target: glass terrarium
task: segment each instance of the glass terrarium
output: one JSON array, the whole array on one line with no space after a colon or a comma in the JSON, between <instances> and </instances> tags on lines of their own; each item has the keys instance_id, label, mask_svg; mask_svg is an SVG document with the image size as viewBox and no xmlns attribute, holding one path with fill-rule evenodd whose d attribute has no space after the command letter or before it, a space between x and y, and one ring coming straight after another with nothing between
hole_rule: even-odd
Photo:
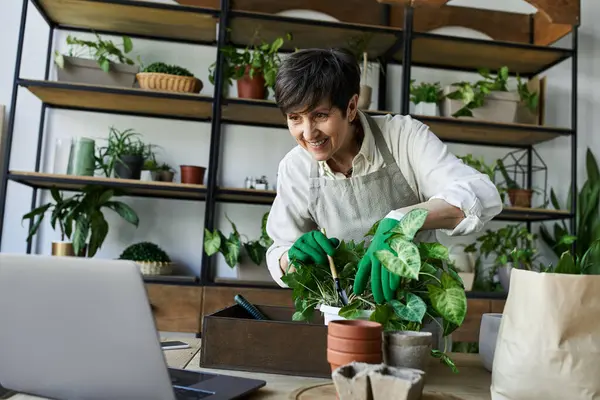
<instances>
[{"instance_id":1,"label":"glass terrarium","mask_svg":"<svg viewBox=\"0 0 600 400\"><path fill-rule=\"evenodd\" d=\"M546 193L547 189L547 166L534 148L529 149L521 149L510 152L504 157L498 160L494 171L500 173L501 179L496 184L504 201L506 193L508 195L510 205L514 207L532 208L532 198L534 193L541 195L544 202L547 197Z\"/></svg>"}]
</instances>

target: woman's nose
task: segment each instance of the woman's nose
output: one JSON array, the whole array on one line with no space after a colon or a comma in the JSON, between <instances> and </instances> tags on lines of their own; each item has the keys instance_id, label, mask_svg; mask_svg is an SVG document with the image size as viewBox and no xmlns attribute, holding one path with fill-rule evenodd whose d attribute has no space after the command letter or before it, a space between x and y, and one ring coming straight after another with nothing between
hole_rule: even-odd
<instances>
[{"instance_id":1,"label":"woman's nose","mask_svg":"<svg viewBox=\"0 0 600 400\"><path fill-rule=\"evenodd\" d=\"M308 140L316 138L317 134L317 130L315 129L315 125L313 121L309 119L307 119L303 124L303 137Z\"/></svg>"}]
</instances>

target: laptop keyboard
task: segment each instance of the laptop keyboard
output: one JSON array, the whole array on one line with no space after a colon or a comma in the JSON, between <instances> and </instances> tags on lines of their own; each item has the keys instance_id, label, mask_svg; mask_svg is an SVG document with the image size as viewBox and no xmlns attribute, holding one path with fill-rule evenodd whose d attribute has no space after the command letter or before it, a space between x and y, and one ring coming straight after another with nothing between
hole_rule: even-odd
<instances>
[{"instance_id":1,"label":"laptop keyboard","mask_svg":"<svg viewBox=\"0 0 600 400\"><path fill-rule=\"evenodd\" d=\"M177 400L194 400L203 399L213 395L215 393L209 392L201 391L193 389L179 387L175 386L174 388L175 396Z\"/></svg>"}]
</instances>

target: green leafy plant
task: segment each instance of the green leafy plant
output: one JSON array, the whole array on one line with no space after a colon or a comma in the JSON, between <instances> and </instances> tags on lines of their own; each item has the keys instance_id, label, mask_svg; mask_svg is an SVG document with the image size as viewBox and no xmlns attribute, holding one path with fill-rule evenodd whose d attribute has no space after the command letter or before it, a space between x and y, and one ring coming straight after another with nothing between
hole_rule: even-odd
<instances>
[{"instance_id":1,"label":"green leafy plant","mask_svg":"<svg viewBox=\"0 0 600 400\"><path fill-rule=\"evenodd\" d=\"M575 257L582 257L585 251L590 248L593 243L600 239L600 217L599 213L600 197L600 171L595 156L588 147L586 154L586 165L587 179L583 184L577 195L577 207L574 212L571 208L571 191L569 190L565 208L562 208L552 188L550 192L550 201L553 207L558 210L567 210L575 213L577 230L574 236L564 221L554 223L551 233L545 225L541 225L540 230L540 236L545 243L554 251L557 257L561 257L564 252L570 250L573 240L575 241Z\"/></svg>"},{"instance_id":2,"label":"green leafy plant","mask_svg":"<svg viewBox=\"0 0 600 400\"><path fill-rule=\"evenodd\" d=\"M476 158L471 153L466 155L457 157L462 160L465 164L470 166L479 172L484 174L488 176L493 183L495 183L495 177L496 163L488 164L485 161L483 157Z\"/></svg>"},{"instance_id":3,"label":"green leafy plant","mask_svg":"<svg viewBox=\"0 0 600 400\"><path fill-rule=\"evenodd\" d=\"M271 44L261 40L259 44L254 43L260 39L256 31L251 44L240 51L235 46L224 46L221 50L225 56L224 65L222 71L224 85L231 85L233 80L238 80L244 77L248 66L247 72L250 78L254 78L255 74L262 74L265 80L265 87L274 88L276 76L280 66L281 60L278 52L284 43L284 37L278 37ZM215 74L216 62L209 66L209 80L214 86L215 82ZM292 37L289 33L284 36L288 40L292 40Z\"/></svg>"},{"instance_id":4,"label":"green leafy plant","mask_svg":"<svg viewBox=\"0 0 600 400\"><path fill-rule=\"evenodd\" d=\"M342 242L334 257L341 285L350 294L348 305L341 308L338 315L348 319L357 318L363 310L371 311L370 320L381 323L385 330L421 330L424 324L431 322L439 324L444 336L449 335L463 323L467 309L467 304L464 286L457 272L446 262L449 260L448 249L439 243L414 243L414 237L423 225L428 212L421 209L415 209L406 214L389 233L393 233L388 240L393 252L384 250L377 252L376 256L385 268L401 280L393 300L379 305L375 305L369 289L361 296L357 296L352 293L352 287L358 264L366 249L366 243ZM314 264L307 265L297 260L290 260L290 264L294 266L295 271L284 275L281 279L291 288L296 310L293 319L298 320L311 320L316 305L340 306L339 300L328 267ZM431 352L433 356L455 369L454 365L445 352ZM378 221L365 236L371 236L378 226Z\"/></svg>"},{"instance_id":5,"label":"green leafy plant","mask_svg":"<svg viewBox=\"0 0 600 400\"><path fill-rule=\"evenodd\" d=\"M526 84L522 82L520 77L521 76L517 75L517 90L519 94L521 100L525 105L532 113L536 113L538 111L539 99L539 93L535 92L531 92Z\"/></svg>"},{"instance_id":6,"label":"green leafy plant","mask_svg":"<svg viewBox=\"0 0 600 400\"><path fill-rule=\"evenodd\" d=\"M118 162L127 165L123 162L122 157L127 156L140 156L147 160L154 160L153 146L144 144L138 137L140 134L131 129L120 131L114 127L110 127L106 146L98 147L95 155L96 163L96 169L101 171L107 177L111 177L115 166Z\"/></svg>"},{"instance_id":7,"label":"green leafy plant","mask_svg":"<svg viewBox=\"0 0 600 400\"><path fill-rule=\"evenodd\" d=\"M223 255L228 265L233 268L239 263L241 254L242 245L249 257L256 265L260 265L264 259L268 248L273 242L266 232L266 225L269 213L268 212L263 215L261 226L261 237L257 240L243 242L235 224L226 216L232 228L231 234L227 238L220 230L216 229L212 232L205 228L204 237L204 250L207 255L211 256L219 252Z\"/></svg>"},{"instance_id":8,"label":"green leafy plant","mask_svg":"<svg viewBox=\"0 0 600 400\"><path fill-rule=\"evenodd\" d=\"M563 252L555 268L550 265L545 272L549 272L565 274L594 275L600 275L600 240L595 240L583 254L582 256L576 256L574 257L570 251Z\"/></svg>"},{"instance_id":9,"label":"green leafy plant","mask_svg":"<svg viewBox=\"0 0 600 400\"><path fill-rule=\"evenodd\" d=\"M72 240L75 254L81 254L83 249L87 246L87 257L93 257L102 245L109 231L109 226L103 214L103 209L107 208L115 212L126 221L137 227L139 223L139 218L135 211L127 204L111 199L119 194L113 190L97 186L85 186L81 192L69 198L64 198L57 188L51 188L51 194L54 201L38 207L23 216L23 220L28 219L35 220L29 233L27 240L36 234L47 211L51 210L50 224L54 230L58 221L60 227L62 240L66 237Z\"/></svg>"},{"instance_id":10,"label":"green leafy plant","mask_svg":"<svg viewBox=\"0 0 600 400\"><path fill-rule=\"evenodd\" d=\"M193 77L194 76L190 71L185 68L175 65L170 65L163 62L155 62L143 68L143 72L154 73L161 73L173 75Z\"/></svg>"},{"instance_id":11,"label":"green leafy plant","mask_svg":"<svg viewBox=\"0 0 600 400\"><path fill-rule=\"evenodd\" d=\"M104 40L96 33L96 41L84 40L68 35L66 41L69 46L69 50L66 56L79 57L85 55L90 58L96 60L101 69L106 72L110 71L111 62L116 62L135 66L135 62L127 56L133 49L133 44L131 38L127 36L122 36L122 51L112 40ZM64 68L64 55L55 50L54 57L54 61L59 68Z\"/></svg>"},{"instance_id":12,"label":"green leafy plant","mask_svg":"<svg viewBox=\"0 0 600 400\"><path fill-rule=\"evenodd\" d=\"M169 263L171 260L167 253L155 243L145 241L137 243L131 245L124 250L119 257L118 259L145 262L154 262Z\"/></svg>"},{"instance_id":13,"label":"green leafy plant","mask_svg":"<svg viewBox=\"0 0 600 400\"><path fill-rule=\"evenodd\" d=\"M443 92L439 82L431 83L426 82L422 82L418 85L414 84L415 80L411 80L410 85L410 99L415 105L422 102L427 103L437 103L443 99Z\"/></svg>"}]
</instances>

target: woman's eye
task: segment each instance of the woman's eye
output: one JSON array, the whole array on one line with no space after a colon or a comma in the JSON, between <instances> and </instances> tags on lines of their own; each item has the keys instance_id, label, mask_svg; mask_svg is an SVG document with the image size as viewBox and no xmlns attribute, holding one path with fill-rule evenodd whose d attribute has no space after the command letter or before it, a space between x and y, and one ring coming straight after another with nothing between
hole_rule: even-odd
<instances>
[{"instance_id":1,"label":"woman's eye","mask_svg":"<svg viewBox=\"0 0 600 400\"><path fill-rule=\"evenodd\" d=\"M317 113L316 116L317 119L323 119L327 118L327 114L323 113Z\"/></svg>"}]
</instances>

